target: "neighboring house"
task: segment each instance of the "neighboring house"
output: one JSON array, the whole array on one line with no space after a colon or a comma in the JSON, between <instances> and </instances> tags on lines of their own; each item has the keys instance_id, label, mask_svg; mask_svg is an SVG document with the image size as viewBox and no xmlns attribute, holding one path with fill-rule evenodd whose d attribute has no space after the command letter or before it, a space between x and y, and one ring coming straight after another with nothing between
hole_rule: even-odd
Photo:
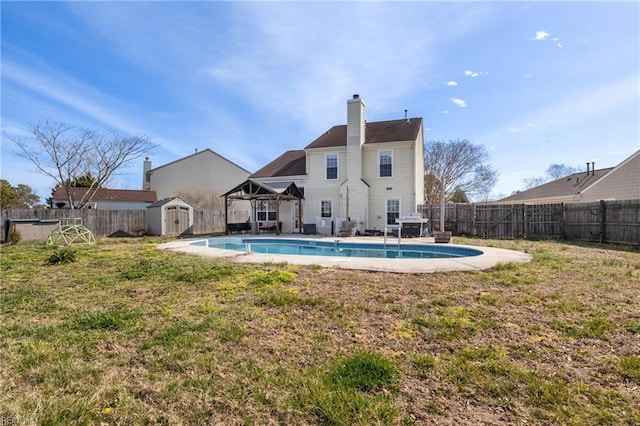
<instances>
[{"instance_id":1,"label":"neighboring house","mask_svg":"<svg viewBox=\"0 0 640 426\"><path fill-rule=\"evenodd\" d=\"M146 209L146 207L157 201L156 192L151 190L134 190L112 189L101 189L97 190L92 199L83 207L89 209L112 210L131 210ZM52 204L53 208L70 208L65 189L59 187L55 191L52 197ZM72 188L74 200L80 201L88 191L88 188Z\"/></svg>"},{"instance_id":2,"label":"neighboring house","mask_svg":"<svg viewBox=\"0 0 640 426\"><path fill-rule=\"evenodd\" d=\"M304 195L302 214L303 224L316 224L318 233L336 233L345 219L355 223L358 230L383 230L386 225L395 225L398 217L417 211L417 205L424 202L424 151L422 118L416 118L377 122L365 122L365 104L357 94L347 101L347 124L332 127L302 150L288 151L249 177L266 185L275 186L293 182ZM279 217L282 224L282 232L299 232L300 228L297 218L298 200L280 203ZM275 220L275 202L258 200L256 204L256 220Z\"/></svg>"},{"instance_id":3,"label":"neighboring house","mask_svg":"<svg viewBox=\"0 0 640 426\"><path fill-rule=\"evenodd\" d=\"M515 194L497 201L497 203L504 204L522 203L529 204L563 203L592 202L602 200L623 200L640 199L640 150L639 150L613 168L595 170L587 165L587 171L573 174Z\"/></svg>"},{"instance_id":4,"label":"neighboring house","mask_svg":"<svg viewBox=\"0 0 640 426\"><path fill-rule=\"evenodd\" d=\"M246 180L252 173L209 149L206 149L180 159L153 169L148 158L144 160L143 188L156 191L159 199L179 196L186 199L189 194L199 196L208 194L210 199L214 199L221 203L219 196L239 182ZM230 222L241 222L249 219L250 211L250 203L243 201L234 201L233 205L229 207ZM188 201L195 205L193 199Z\"/></svg>"}]
</instances>

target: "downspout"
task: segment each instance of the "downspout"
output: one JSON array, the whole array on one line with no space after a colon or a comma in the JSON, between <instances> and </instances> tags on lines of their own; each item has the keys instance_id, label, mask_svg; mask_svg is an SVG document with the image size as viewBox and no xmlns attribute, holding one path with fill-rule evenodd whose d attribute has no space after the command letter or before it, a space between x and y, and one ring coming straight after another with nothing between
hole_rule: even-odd
<instances>
[{"instance_id":1,"label":"downspout","mask_svg":"<svg viewBox=\"0 0 640 426\"><path fill-rule=\"evenodd\" d=\"M275 234L278 235L279 235L279 228L280 228L279 224L280 220L279 219L280 201L280 197L279 194L276 198L276 213L275 230Z\"/></svg>"},{"instance_id":2,"label":"downspout","mask_svg":"<svg viewBox=\"0 0 640 426\"><path fill-rule=\"evenodd\" d=\"M228 220L228 197L225 193L224 199L225 207L225 235L229 235Z\"/></svg>"},{"instance_id":3,"label":"downspout","mask_svg":"<svg viewBox=\"0 0 640 426\"><path fill-rule=\"evenodd\" d=\"M303 232L303 227L304 225L302 219L302 198L298 198L298 221L299 227L298 225L299 233L302 234Z\"/></svg>"},{"instance_id":4,"label":"downspout","mask_svg":"<svg viewBox=\"0 0 640 426\"><path fill-rule=\"evenodd\" d=\"M441 192L440 213L440 232L444 232L445 230L445 177L444 172L443 170L442 180L441 184L442 184Z\"/></svg>"}]
</instances>

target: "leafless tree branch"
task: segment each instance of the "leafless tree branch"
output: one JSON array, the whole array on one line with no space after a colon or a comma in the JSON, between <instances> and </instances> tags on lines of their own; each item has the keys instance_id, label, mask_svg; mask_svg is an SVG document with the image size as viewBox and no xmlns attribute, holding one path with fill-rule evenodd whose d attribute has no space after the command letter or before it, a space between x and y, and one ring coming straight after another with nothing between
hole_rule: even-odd
<instances>
[{"instance_id":1,"label":"leafless tree branch","mask_svg":"<svg viewBox=\"0 0 640 426\"><path fill-rule=\"evenodd\" d=\"M91 201L99 188L105 187L116 171L128 165L134 160L148 153L157 147L147 135L124 136L112 130L102 132L49 120L28 126L32 137L7 137L17 145L17 155L30 161L38 171L53 179L57 187L64 188L70 208L81 208ZM88 175L94 178L90 187L80 199L71 185L79 177Z\"/></svg>"}]
</instances>

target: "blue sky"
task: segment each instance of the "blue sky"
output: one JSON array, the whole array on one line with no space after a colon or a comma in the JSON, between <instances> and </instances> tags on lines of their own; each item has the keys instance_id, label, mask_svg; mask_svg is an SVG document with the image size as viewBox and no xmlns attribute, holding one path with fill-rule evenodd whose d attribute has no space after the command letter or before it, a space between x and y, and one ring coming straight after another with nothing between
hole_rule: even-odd
<instances>
[{"instance_id":1,"label":"blue sky","mask_svg":"<svg viewBox=\"0 0 640 426\"><path fill-rule=\"evenodd\" d=\"M357 92L365 102L368 122L404 118L404 112L424 118L425 140L467 139L485 146L500 177L493 194L505 196L524 187L523 179L541 175L554 162L586 168L585 162L595 161L597 168L614 166L640 148L640 2L205 2L1 2L1 113L2 141L1 176L15 185L26 182L43 198L49 196L53 181L33 171L32 165L16 157L8 135L23 135L28 124L50 119L99 129L114 128L125 134L148 133L160 147L151 156L154 168L208 147L250 171L255 171L286 150L303 148L331 126L346 123L346 100ZM113 179L112 188L139 189L142 184L142 159Z\"/></svg>"}]
</instances>

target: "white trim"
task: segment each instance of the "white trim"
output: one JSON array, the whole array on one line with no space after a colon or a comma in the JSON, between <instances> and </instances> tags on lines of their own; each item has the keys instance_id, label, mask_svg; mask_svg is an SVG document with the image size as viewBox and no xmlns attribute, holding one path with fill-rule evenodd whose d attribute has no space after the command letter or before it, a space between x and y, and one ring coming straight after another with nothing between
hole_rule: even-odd
<instances>
[{"instance_id":1,"label":"white trim","mask_svg":"<svg viewBox=\"0 0 640 426\"><path fill-rule=\"evenodd\" d=\"M389 198L385 198L385 211L383 221L384 225L395 225L395 222L391 224L387 223L388 215L389 211L388 210L389 205L389 201L393 200L397 200L398 202L398 218L400 218L402 213L402 207L401 209L402 204L401 199L400 197L387 197Z\"/></svg>"},{"instance_id":2,"label":"white trim","mask_svg":"<svg viewBox=\"0 0 640 426\"><path fill-rule=\"evenodd\" d=\"M326 219L331 219L334 217L333 200L334 199L320 199L318 200L319 204L319 217ZM329 202L330 204L331 211L331 215L327 217L322 215L323 214L322 205L323 202Z\"/></svg>"},{"instance_id":3,"label":"white trim","mask_svg":"<svg viewBox=\"0 0 640 426\"><path fill-rule=\"evenodd\" d=\"M327 152L329 153L325 153L324 170L323 175L324 173L324 180L327 181L338 181L340 175L339 170L339 153L335 152ZM336 160L336 178L332 178L332 179L327 178L328 164L328 158L335 156Z\"/></svg>"},{"instance_id":4,"label":"white trim","mask_svg":"<svg viewBox=\"0 0 640 426\"><path fill-rule=\"evenodd\" d=\"M394 177L394 150L389 148L384 148L386 149L378 149L377 154L377 170L377 177L381 179L389 179ZM381 176L380 172L381 164L381 157L382 153L386 153L386 152L390 153L391 163L391 175L389 176Z\"/></svg>"}]
</instances>

